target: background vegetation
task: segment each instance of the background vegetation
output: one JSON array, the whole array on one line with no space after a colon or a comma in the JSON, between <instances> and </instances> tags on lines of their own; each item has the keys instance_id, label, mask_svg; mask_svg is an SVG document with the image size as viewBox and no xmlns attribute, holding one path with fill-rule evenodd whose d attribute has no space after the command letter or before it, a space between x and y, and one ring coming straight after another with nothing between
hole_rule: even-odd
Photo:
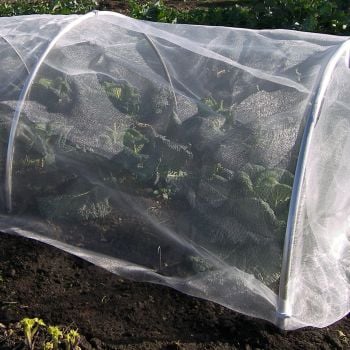
<instances>
[{"instance_id":1,"label":"background vegetation","mask_svg":"<svg viewBox=\"0 0 350 350\"><path fill-rule=\"evenodd\" d=\"M0 16L13 16L17 15L40 14L82 14L90 11L97 8L99 6L99 2L96 0L7 0L4 1L0 0Z\"/></svg>"},{"instance_id":2,"label":"background vegetation","mask_svg":"<svg viewBox=\"0 0 350 350\"><path fill-rule=\"evenodd\" d=\"M155 21L230 26L250 28L282 28L342 35L350 35L350 2L346 0L269 0L259 1L255 0L217 1L194 0L180 1L151 1L147 2L138 0L119 1L105 0L36 0L30 1L26 0L8 1L0 1L0 16L7 16L45 13L56 14L85 13L94 9L112 9L120 10L135 18Z\"/></svg>"}]
</instances>

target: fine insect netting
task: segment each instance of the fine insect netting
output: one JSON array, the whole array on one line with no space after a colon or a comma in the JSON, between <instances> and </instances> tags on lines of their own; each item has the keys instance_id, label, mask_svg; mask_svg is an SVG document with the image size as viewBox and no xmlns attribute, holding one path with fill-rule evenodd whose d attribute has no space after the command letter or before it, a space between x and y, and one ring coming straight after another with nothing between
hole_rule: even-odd
<instances>
[{"instance_id":1,"label":"fine insect netting","mask_svg":"<svg viewBox=\"0 0 350 350\"><path fill-rule=\"evenodd\" d=\"M349 42L343 37L279 30L246 30L230 28L150 23L107 12L95 12L84 16L27 16L0 19L0 129L2 179L0 229L44 242L74 254L120 275L136 280L164 284L189 294L214 301L234 310L270 321L285 329L293 329L309 325L323 327L343 317L349 311L350 253L350 164L350 95Z\"/></svg>"}]
</instances>

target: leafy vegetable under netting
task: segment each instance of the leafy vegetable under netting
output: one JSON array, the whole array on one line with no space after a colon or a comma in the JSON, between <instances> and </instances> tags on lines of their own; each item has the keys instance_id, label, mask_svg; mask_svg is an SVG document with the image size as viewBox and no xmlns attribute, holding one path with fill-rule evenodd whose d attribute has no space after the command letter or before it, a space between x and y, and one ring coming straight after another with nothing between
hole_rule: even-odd
<instances>
[{"instance_id":1,"label":"leafy vegetable under netting","mask_svg":"<svg viewBox=\"0 0 350 350\"><path fill-rule=\"evenodd\" d=\"M256 31L215 27L157 24L138 21L118 14L96 12L81 16L32 16L0 19L0 108L1 128L0 132L2 179L0 229L42 241L84 258L113 272L129 278L168 285L192 295L211 300L243 313L266 319L285 329L293 329L309 325L323 327L345 315L349 309L349 169L346 156L349 152L349 43L345 38L280 30Z\"/></svg>"}]
</instances>

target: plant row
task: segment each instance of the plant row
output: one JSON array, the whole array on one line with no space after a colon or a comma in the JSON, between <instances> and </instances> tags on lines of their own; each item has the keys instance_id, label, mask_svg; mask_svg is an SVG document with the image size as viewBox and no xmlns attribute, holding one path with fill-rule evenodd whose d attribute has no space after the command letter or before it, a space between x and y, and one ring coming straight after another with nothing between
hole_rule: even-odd
<instances>
[{"instance_id":1,"label":"plant row","mask_svg":"<svg viewBox=\"0 0 350 350\"><path fill-rule=\"evenodd\" d=\"M129 0L127 12L131 17L159 22L170 22L223 26L228 26L260 29L279 28L333 34L344 35L350 35L350 6L348 0L267 0L263 1L243 0L228 2L220 6L206 2L207 6L188 10L179 9L160 1L151 1L147 2L135 0ZM0 16L7 16L48 13L53 14L80 14L88 12L94 9L106 9L109 1L85 0L41 0L33 1L19 0L17 1L6 1L0 3Z\"/></svg>"}]
</instances>

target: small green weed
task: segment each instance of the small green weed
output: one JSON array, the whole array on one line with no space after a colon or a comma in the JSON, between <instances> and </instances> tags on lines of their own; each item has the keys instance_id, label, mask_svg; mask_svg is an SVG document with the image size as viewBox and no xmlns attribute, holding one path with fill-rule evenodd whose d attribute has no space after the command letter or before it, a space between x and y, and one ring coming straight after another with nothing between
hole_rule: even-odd
<instances>
[{"instance_id":1,"label":"small green weed","mask_svg":"<svg viewBox=\"0 0 350 350\"><path fill-rule=\"evenodd\" d=\"M45 350L57 350L63 348L67 350L80 350L79 343L80 339L80 335L77 330L73 329L60 327L56 326L47 326L42 319L36 318L24 318L19 322L24 332L25 338L25 342L29 349L33 350L36 348L41 348ZM35 348L35 342L40 334L40 338L45 340Z\"/></svg>"},{"instance_id":2,"label":"small green weed","mask_svg":"<svg viewBox=\"0 0 350 350\"><path fill-rule=\"evenodd\" d=\"M23 328L24 333L25 337L25 341L30 350L34 350L35 339L40 328L40 327L44 327L46 326L43 320L38 318L23 318L20 322L20 323Z\"/></svg>"}]
</instances>

